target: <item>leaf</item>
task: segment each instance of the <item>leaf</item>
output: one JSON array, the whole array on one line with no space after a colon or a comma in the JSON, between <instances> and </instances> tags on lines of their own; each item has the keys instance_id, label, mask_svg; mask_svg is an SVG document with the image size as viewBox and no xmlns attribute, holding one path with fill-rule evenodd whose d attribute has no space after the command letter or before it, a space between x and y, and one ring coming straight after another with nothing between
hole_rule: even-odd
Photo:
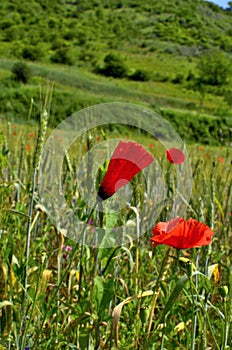
<instances>
[{"instance_id":1,"label":"leaf","mask_svg":"<svg viewBox=\"0 0 232 350\"><path fill-rule=\"evenodd\" d=\"M98 314L99 314L101 302L103 297L104 289L104 283L102 278L98 276L94 278L94 304L96 308Z\"/></svg>"},{"instance_id":2,"label":"leaf","mask_svg":"<svg viewBox=\"0 0 232 350\"><path fill-rule=\"evenodd\" d=\"M118 213L113 212L111 213L110 211L108 214L107 212L106 218L106 222L105 227L108 228L115 228L113 227L117 224L118 218Z\"/></svg>"},{"instance_id":3,"label":"leaf","mask_svg":"<svg viewBox=\"0 0 232 350\"><path fill-rule=\"evenodd\" d=\"M209 266L208 267L208 277L210 280L213 275L214 278L214 282L217 283L219 282L220 276L218 265L219 264L213 264Z\"/></svg>"},{"instance_id":4,"label":"leaf","mask_svg":"<svg viewBox=\"0 0 232 350\"><path fill-rule=\"evenodd\" d=\"M212 291L211 290L211 285L209 277L199 271L195 271L193 274L193 276L195 275L199 275L200 279L199 277L199 281L201 285L201 287L202 287L208 292Z\"/></svg>"},{"instance_id":5,"label":"leaf","mask_svg":"<svg viewBox=\"0 0 232 350\"><path fill-rule=\"evenodd\" d=\"M25 218L29 218L30 217L26 214L22 212L12 209L6 209L6 211L10 212L17 215L27 217Z\"/></svg>"},{"instance_id":6,"label":"leaf","mask_svg":"<svg viewBox=\"0 0 232 350\"><path fill-rule=\"evenodd\" d=\"M127 298L115 307L112 314L113 320L113 326L114 334L115 346L116 350L118 350L118 325L120 317L121 312L124 306L125 305L137 299L143 298L144 297L153 295L153 291L146 291L142 293L140 293L138 294Z\"/></svg>"},{"instance_id":7,"label":"leaf","mask_svg":"<svg viewBox=\"0 0 232 350\"><path fill-rule=\"evenodd\" d=\"M173 305L177 299L178 296L183 289L186 283L189 279L190 278L186 275L185 275L180 279L178 280L169 298L161 315L157 323L157 326L163 321L166 315L171 309Z\"/></svg>"},{"instance_id":8,"label":"leaf","mask_svg":"<svg viewBox=\"0 0 232 350\"><path fill-rule=\"evenodd\" d=\"M14 305L10 302L6 300L2 302L0 302L0 309L6 306L10 306Z\"/></svg>"},{"instance_id":9,"label":"leaf","mask_svg":"<svg viewBox=\"0 0 232 350\"><path fill-rule=\"evenodd\" d=\"M103 296L101 302L100 309L100 313L101 315L104 311L104 310L109 308L109 304L115 294L114 281L113 279L108 279L105 283L104 287L104 291Z\"/></svg>"},{"instance_id":10,"label":"leaf","mask_svg":"<svg viewBox=\"0 0 232 350\"><path fill-rule=\"evenodd\" d=\"M224 211L221 204L217 198L215 197L214 199L217 206L220 212L222 218L222 222L224 219Z\"/></svg>"}]
</instances>

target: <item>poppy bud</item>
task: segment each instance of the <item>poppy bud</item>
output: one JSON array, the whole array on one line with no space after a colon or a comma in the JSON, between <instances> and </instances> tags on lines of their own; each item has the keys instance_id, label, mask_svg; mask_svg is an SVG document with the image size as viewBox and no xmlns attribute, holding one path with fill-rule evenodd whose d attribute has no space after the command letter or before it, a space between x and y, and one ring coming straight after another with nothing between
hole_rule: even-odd
<instances>
[{"instance_id":1,"label":"poppy bud","mask_svg":"<svg viewBox=\"0 0 232 350\"><path fill-rule=\"evenodd\" d=\"M186 271L189 277L192 276L192 272L196 270L196 268L194 264L192 263L190 259L182 257L180 257L179 260L180 266L185 269L186 269Z\"/></svg>"},{"instance_id":2,"label":"poppy bud","mask_svg":"<svg viewBox=\"0 0 232 350\"><path fill-rule=\"evenodd\" d=\"M228 294L228 287L225 285L220 287L219 286L218 291L221 297L225 299Z\"/></svg>"},{"instance_id":3,"label":"poppy bud","mask_svg":"<svg viewBox=\"0 0 232 350\"><path fill-rule=\"evenodd\" d=\"M140 311L140 319L143 325L144 324L147 322L149 315L149 310L148 306L141 306Z\"/></svg>"}]
</instances>

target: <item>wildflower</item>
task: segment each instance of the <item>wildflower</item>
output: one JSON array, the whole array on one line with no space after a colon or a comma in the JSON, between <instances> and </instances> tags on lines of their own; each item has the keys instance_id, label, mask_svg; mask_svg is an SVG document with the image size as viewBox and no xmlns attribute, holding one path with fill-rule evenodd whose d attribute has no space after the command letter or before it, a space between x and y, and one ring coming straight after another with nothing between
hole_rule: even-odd
<instances>
[{"instance_id":1,"label":"wildflower","mask_svg":"<svg viewBox=\"0 0 232 350\"><path fill-rule=\"evenodd\" d=\"M170 148L169 150L168 148L166 152L167 158L171 163L178 164L180 164L184 162L185 158L185 156L183 152L182 151L182 150L175 148Z\"/></svg>"},{"instance_id":2,"label":"wildflower","mask_svg":"<svg viewBox=\"0 0 232 350\"><path fill-rule=\"evenodd\" d=\"M30 145L28 143L25 147L26 151L30 151Z\"/></svg>"},{"instance_id":3,"label":"wildflower","mask_svg":"<svg viewBox=\"0 0 232 350\"><path fill-rule=\"evenodd\" d=\"M224 159L221 157L219 157L218 160L218 162L224 162Z\"/></svg>"},{"instance_id":4,"label":"wildflower","mask_svg":"<svg viewBox=\"0 0 232 350\"><path fill-rule=\"evenodd\" d=\"M29 136L31 137L35 137L35 133L30 133Z\"/></svg>"},{"instance_id":5,"label":"wildflower","mask_svg":"<svg viewBox=\"0 0 232 350\"><path fill-rule=\"evenodd\" d=\"M88 222L89 225L93 225L94 223L93 218L90 218Z\"/></svg>"},{"instance_id":6,"label":"wildflower","mask_svg":"<svg viewBox=\"0 0 232 350\"><path fill-rule=\"evenodd\" d=\"M70 246L66 246L65 250L68 251L72 251L72 247Z\"/></svg>"},{"instance_id":7,"label":"wildflower","mask_svg":"<svg viewBox=\"0 0 232 350\"><path fill-rule=\"evenodd\" d=\"M205 150L204 149L204 147L200 146L199 149L201 151Z\"/></svg>"},{"instance_id":8,"label":"wildflower","mask_svg":"<svg viewBox=\"0 0 232 350\"><path fill-rule=\"evenodd\" d=\"M14 131L13 134L13 136L16 136L17 134L18 133Z\"/></svg>"},{"instance_id":9,"label":"wildflower","mask_svg":"<svg viewBox=\"0 0 232 350\"><path fill-rule=\"evenodd\" d=\"M149 146L150 149L154 149L154 144L150 143Z\"/></svg>"},{"instance_id":10,"label":"wildflower","mask_svg":"<svg viewBox=\"0 0 232 350\"><path fill-rule=\"evenodd\" d=\"M126 185L136 174L149 165L154 161L154 159L151 154L146 151L141 145L135 142L126 142L120 141L113 154L110 160L108 168L104 178L99 189L97 197L98 201L103 201L110 197L117 191L122 187Z\"/></svg>"},{"instance_id":11,"label":"wildflower","mask_svg":"<svg viewBox=\"0 0 232 350\"><path fill-rule=\"evenodd\" d=\"M153 235L151 239L154 246L155 247L160 244L171 246L177 249L186 249L190 248L203 246L211 244L213 233L209 227L205 224L201 223L194 219L190 219L186 221L182 218L177 217L172 220L168 222L159 222L153 229Z\"/></svg>"}]
</instances>

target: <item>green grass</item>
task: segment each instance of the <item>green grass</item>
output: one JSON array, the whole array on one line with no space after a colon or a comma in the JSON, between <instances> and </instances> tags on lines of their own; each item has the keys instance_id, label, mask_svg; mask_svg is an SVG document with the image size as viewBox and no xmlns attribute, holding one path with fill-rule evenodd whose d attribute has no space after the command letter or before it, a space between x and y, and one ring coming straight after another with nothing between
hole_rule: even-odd
<instances>
[{"instance_id":1,"label":"green grass","mask_svg":"<svg viewBox=\"0 0 232 350\"><path fill-rule=\"evenodd\" d=\"M225 52L231 52L232 43L230 30L231 14L214 5L200 1L130 1L78 1L78 5L71 2L32 1L29 7L25 1L13 3L5 0L0 3L0 86L1 90L0 99L0 350L25 350L104 349L120 349L169 350L228 349L232 347L232 277L231 273L232 187L231 164L231 107L224 101L223 89L231 89L232 79L222 88L208 87L203 100L201 94L193 90L185 79L190 71L196 75L200 52L218 47ZM168 120L187 144L193 175L193 188L183 215L185 219L194 218L207 225L215 232L211 246L179 251L165 246L151 247L152 226L140 237L116 248L97 248L93 246L84 246L72 239L72 230L67 237L53 223L41 201L36 168L45 141L39 134L39 124L44 129L44 123L38 121L45 106L49 113L47 137L60 122L83 108L106 102L129 102L150 108ZM135 222L137 208L140 219L144 208L147 220L156 213L153 224L170 219L173 203L178 196L176 168L166 160L166 150L158 141L144 132L124 125L109 126L92 129L73 143L63 163L61 181L54 197L50 196L49 200L55 202L63 189L66 202L75 212L79 219L86 223L92 218L96 227L109 227L125 225L126 237L142 227L131 226L131 221ZM91 212L83 197L83 189L89 193L98 187L106 165L96 172L90 189L81 188L80 181L89 176L92 163L86 165L82 159L93 146L101 151L108 140L121 138L128 139L141 143L154 157L164 178L164 185L157 184L156 195L161 194L163 185L168 193L165 201L154 206L147 198L147 188L161 178L155 172L147 182L139 174L131 181L132 195L130 199L131 208L125 205L115 213ZM142 82L106 77L94 73L109 51L122 58L130 74L139 68L149 72L150 80ZM26 61L33 75L26 85L13 81L11 70L14 63L22 59L24 53L39 61ZM62 58L64 64L52 64L55 55L61 56L60 47L68 54ZM112 197L111 201L122 200L124 188ZM196 265L198 280L189 274L192 264ZM93 227L85 232L88 238L94 237L96 231ZM188 187L188 179L183 172L184 192ZM172 83L179 74L184 80L180 83ZM180 257L189 259L187 264L181 264ZM47 91L53 82L52 97ZM56 184L55 175L50 182Z\"/></svg>"},{"instance_id":2,"label":"green grass","mask_svg":"<svg viewBox=\"0 0 232 350\"><path fill-rule=\"evenodd\" d=\"M193 311L197 316L196 343L194 349L208 347L225 350L227 346L231 347L231 297L232 283L230 254L232 221L232 207L231 148L200 145L187 145L193 172L193 188L190 201L185 213L185 219L192 217L210 226L214 232L213 242L209 249L205 247L180 251L169 250L164 246L152 247L150 243L151 229L139 239L116 249L84 247L61 234L53 225L40 203L35 183L33 210L29 213L33 184L33 162L37 129L33 123L18 124L8 123L1 119L0 158L0 212L1 216L0 257L0 304L1 308L0 339L2 349L23 350L27 345L30 349L87 349L89 343L89 349L113 349L115 341L120 349L136 349L139 345L144 349L190 349L193 337ZM154 223L167 220L172 207L176 186L175 168L166 161L164 149L154 140L141 133L125 128L121 132L104 130L94 129L70 150L71 167L78 171L87 147L92 147L105 140L117 137L135 139L152 152L160 165L166 181L169 199ZM77 180L64 161L62 180L67 202L70 206L75 197L77 213L84 221L88 221L89 209L78 195L79 189ZM198 278L197 290L191 298L191 283L195 283L195 278L188 278L188 266L177 263L180 255L191 260L202 274ZM141 190L142 177L137 176L132 182L134 189L131 204L139 209L144 207L144 194ZM115 216L105 213L102 219L97 211L90 215L96 226L115 223ZM116 215L121 224L135 219L134 211L125 208ZM120 314L119 323L114 323L117 319L111 315L114 307L127 300ZM25 257L27 239L26 235L29 219L31 235L27 268ZM151 328L148 335L148 316L154 305ZM223 296L220 287L229 287L229 294ZM205 275L205 266L209 266L210 278ZM28 281L26 292L24 288L26 270ZM72 251L66 251L64 246L72 246ZM208 303L204 303L206 292ZM152 293L157 295L155 300Z\"/></svg>"}]
</instances>

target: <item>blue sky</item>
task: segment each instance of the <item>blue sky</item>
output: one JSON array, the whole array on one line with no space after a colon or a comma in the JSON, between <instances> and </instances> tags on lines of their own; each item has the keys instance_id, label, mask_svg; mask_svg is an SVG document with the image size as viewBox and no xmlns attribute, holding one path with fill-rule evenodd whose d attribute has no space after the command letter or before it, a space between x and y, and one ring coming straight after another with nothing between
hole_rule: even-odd
<instances>
[{"instance_id":1,"label":"blue sky","mask_svg":"<svg viewBox=\"0 0 232 350\"><path fill-rule=\"evenodd\" d=\"M229 1L231 0L226 1L228 0L209 0L212 2L220 6L225 8L228 7L228 1Z\"/></svg>"}]
</instances>

